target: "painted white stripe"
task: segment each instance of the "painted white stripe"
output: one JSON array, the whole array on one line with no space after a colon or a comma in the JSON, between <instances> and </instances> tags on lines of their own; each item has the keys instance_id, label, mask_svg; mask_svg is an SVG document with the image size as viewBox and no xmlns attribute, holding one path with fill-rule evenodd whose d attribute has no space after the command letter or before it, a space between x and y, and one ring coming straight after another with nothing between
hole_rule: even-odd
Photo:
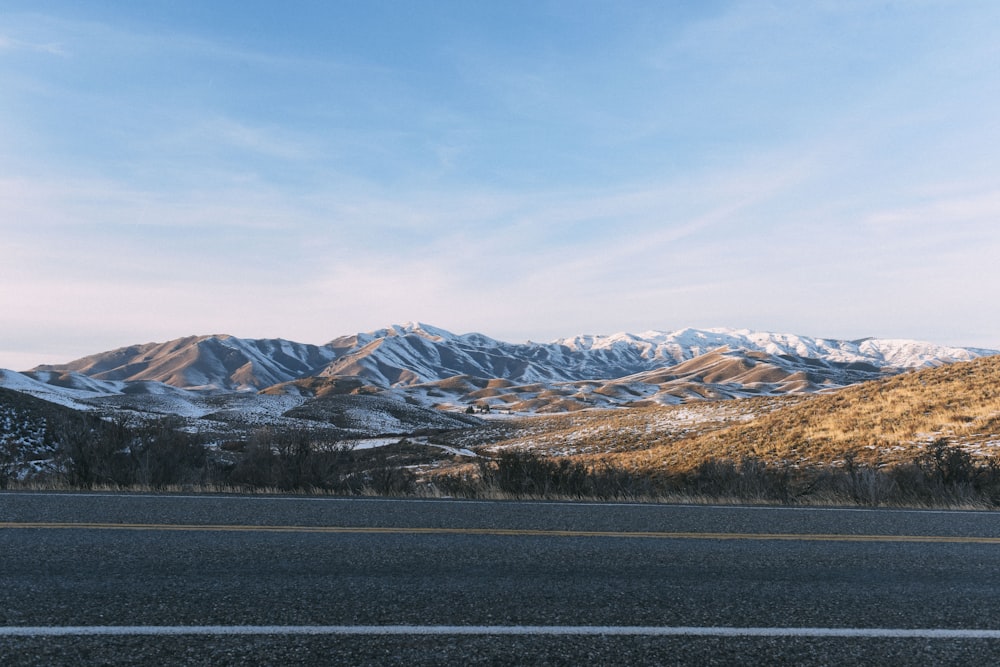
<instances>
[{"instance_id":1,"label":"painted white stripe","mask_svg":"<svg viewBox=\"0 0 1000 667\"><path fill-rule=\"evenodd\" d=\"M400 625L377 626L365 625L299 626L236 626L204 625L200 626L38 626L32 627L0 626L0 637L119 636L230 635L329 635L352 636L419 635L503 635L529 636L533 635L592 636L665 636L855 638L972 639L1000 639L1000 630L980 629L942 629L780 627L588 626L434 626Z\"/></svg>"}]
</instances>

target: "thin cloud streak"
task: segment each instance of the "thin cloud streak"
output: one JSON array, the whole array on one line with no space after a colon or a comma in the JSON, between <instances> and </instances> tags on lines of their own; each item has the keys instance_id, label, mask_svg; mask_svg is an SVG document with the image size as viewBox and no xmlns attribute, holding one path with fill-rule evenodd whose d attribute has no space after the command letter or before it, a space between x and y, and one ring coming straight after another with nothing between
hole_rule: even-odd
<instances>
[{"instance_id":1,"label":"thin cloud streak","mask_svg":"<svg viewBox=\"0 0 1000 667\"><path fill-rule=\"evenodd\" d=\"M70 54L59 45L54 43L33 43L9 38L0 34L0 51L26 51L64 57Z\"/></svg>"}]
</instances>

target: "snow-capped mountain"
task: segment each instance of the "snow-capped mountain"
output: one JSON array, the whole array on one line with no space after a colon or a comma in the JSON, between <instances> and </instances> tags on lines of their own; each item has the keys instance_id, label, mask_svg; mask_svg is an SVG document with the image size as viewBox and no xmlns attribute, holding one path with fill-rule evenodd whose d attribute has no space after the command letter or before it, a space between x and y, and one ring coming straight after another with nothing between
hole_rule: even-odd
<instances>
[{"instance_id":1,"label":"snow-capped mountain","mask_svg":"<svg viewBox=\"0 0 1000 667\"><path fill-rule=\"evenodd\" d=\"M872 339L850 341L733 329L686 329L670 332L578 336L545 343L508 343L477 333L459 335L425 324L411 323L337 338L319 347L280 339L244 339L226 335L186 337L167 342L135 345L89 356L67 364L40 366L24 374L0 370L0 386L77 409L175 415L190 419L236 418L255 423L283 416L304 403L328 397L377 394L416 406L462 411L471 405L527 412L555 411L809 392L834 389L906 370L967 360L1000 352L973 348L947 347L919 341Z\"/></svg>"},{"instance_id":2,"label":"snow-capped mountain","mask_svg":"<svg viewBox=\"0 0 1000 667\"><path fill-rule=\"evenodd\" d=\"M185 337L164 343L150 343L131 346L93 355L62 365L45 365L34 368L32 373L40 378L43 373L74 373L98 380L113 381L151 381L188 389L215 390L254 390L307 375L333 360L336 355L330 347L296 343L280 339L243 339L227 335Z\"/></svg>"},{"instance_id":3,"label":"snow-capped mountain","mask_svg":"<svg viewBox=\"0 0 1000 667\"><path fill-rule=\"evenodd\" d=\"M335 340L328 345L336 351L336 358L317 374L325 376L358 375L380 386L409 385L437 381L460 375L511 380L522 383L611 379L672 366L724 347L731 351L758 352L778 357L792 357L839 364L861 364L881 369L908 369L966 360L997 353L992 350L951 347L916 341L876 339L849 341L732 329L685 329L673 332L622 333L604 336L578 336L545 343L510 344L477 333L458 335L417 322Z\"/></svg>"},{"instance_id":4,"label":"snow-capped mountain","mask_svg":"<svg viewBox=\"0 0 1000 667\"><path fill-rule=\"evenodd\" d=\"M859 364L876 369L909 369L967 360L999 352L992 350L952 347L907 340L866 339L850 341L733 329L687 329L671 332L622 333L604 336L578 336L545 343L507 343L476 333L459 335L418 322L336 338L322 347L277 339L243 339L225 335L188 337L166 342L131 346L97 354L63 365L39 366L27 374L43 383L58 384L53 378L72 388L91 389L85 379L118 382L150 381L187 389L224 391L255 390L311 376L328 377L356 376L379 388L402 387L440 381L459 376L508 380L519 383L609 380L677 365L721 348L844 365Z\"/></svg>"},{"instance_id":5,"label":"snow-capped mountain","mask_svg":"<svg viewBox=\"0 0 1000 667\"><path fill-rule=\"evenodd\" d=\"M577 336L544 343L508 343L477 333L458 335L426 324L412 323L333 339L325 345L311 345L278 339L244 339L226 335L186 337L167 342L136 345L92 355L67 364L40 366L23 374L0 369L0 444L27 455L0 460L0 474L30 475L54 464L53 443L67 419L91 429L104 418L142 424L165 418L219 442L244 441L264 427L281 431L318 430L344 441L475 427L482 421L464 412L539 413L670 404L827 391L913 369L1000 354L993 350L948 347L916 341L868 339L849 341L732 329L687 329L671 332Z\"/></svg>"},{"instance_id":6,"label":"snow-capped mountain","mask_svg":"<svg viewBox=\"0 0 1000 667\"><path fill-rule=\"evenodd\" d=\"M579 351L614 350L640 350L643 358L664 365L672 365L723 347L733 350L760 352L777 356L785 355L841 363L866 363L877 367L916 368L968 360L999 353L995 350L944 346L921 341L871 338L851 341L727 328L699 329L688 328L672 332L649 331L638 335L623 333L606 336L581 336L557 340L555 344Z\"/></svg>"}]
</instances>

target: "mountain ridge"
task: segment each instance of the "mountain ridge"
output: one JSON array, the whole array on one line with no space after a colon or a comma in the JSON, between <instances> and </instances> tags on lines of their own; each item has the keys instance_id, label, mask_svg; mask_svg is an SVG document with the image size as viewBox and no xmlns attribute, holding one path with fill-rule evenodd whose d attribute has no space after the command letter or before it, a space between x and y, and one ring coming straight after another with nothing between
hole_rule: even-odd
<instances>
[{"instance_id":1,"label":"mountain ridge","mask_svg":"<svg viewBox=\"0 0 1000 667\"><path fill-rule=\"evenodd\" d=\"M147 421L169 416L180 419L191 432L237 434L261 428L309 429L320 423L358 437L370 437L423 423L429 428L463 428L465 413L526 415L598 409L646 407L730 399L823 393L916 369L999 354L992 350L950 347L912 340L870 338L848 341L737 329L685 329L669 332L648 331L641 334L581 335L545 343L507 343L479 333L457 334L417 322L334 338L323 346L280 339L245 339L225 334L183 337L161 343L138 344L98 353L64 364L38 366L24 373L0 370L0 385L53 403L115 419ZM372 413L368 421L345 417L365 409Z\"/></svg>"},{"instance_id":2,"label":"mountain ridge","mask_svg":"<svg viewBox=\"0 0 1000 667\"><path fill-rule=\"evenodd\" d=\"M580 335L544 343L506 343L478 333L456 334L418 321L336 338L321 346L280 339L246 339L224 334L183 337L162 343L133 345L87 356L64 364L41 364L25 374L76 373L100 381L153 381L184 389L218 391L258 391L277 384L312 377L356 376L382 388L413 386L460 376L510 380L522 383L610 380L677 365L720 349L803 359L816 359L841 365L860 364L878 369L911 369L999 354L997 350L945 346L916 340L867 338L848 341L741 329L682 329L674 331L648 331L641 334Z\"/></svg>"}]
</instances>

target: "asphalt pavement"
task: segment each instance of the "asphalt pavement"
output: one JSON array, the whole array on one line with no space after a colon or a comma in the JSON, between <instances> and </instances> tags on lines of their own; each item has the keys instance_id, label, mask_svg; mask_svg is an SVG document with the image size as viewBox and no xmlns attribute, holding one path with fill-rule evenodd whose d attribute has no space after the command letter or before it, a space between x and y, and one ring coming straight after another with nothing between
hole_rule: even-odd
<instances>
[{"instance_id":1,"label":"asphalt pavement","mask_svg":"<svg viewBox=\"0 0 1000 667\"><path fill-rule=\"evenodd\" d=\"M1000 662L1000 513L972 512L318 498L303 497L0 493L0 665L96 664L629 664L984 664Z\"/></svg>"}]
</instances>

